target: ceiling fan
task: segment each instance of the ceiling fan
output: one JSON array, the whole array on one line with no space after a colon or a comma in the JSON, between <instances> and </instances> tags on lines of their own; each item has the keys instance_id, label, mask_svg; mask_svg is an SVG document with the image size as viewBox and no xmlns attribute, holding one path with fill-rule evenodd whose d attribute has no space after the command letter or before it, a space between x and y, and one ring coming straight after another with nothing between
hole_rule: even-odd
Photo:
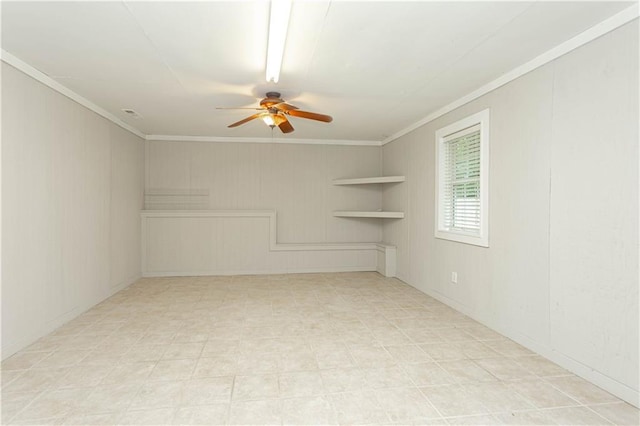
<instances>
[{"instance_id":1,"label":"ceiling fan","mask_svg":"<svg viewBox=\"0 0 640 426\"><path fill-rule=\"evenodd\" d=\"M261 111L235 123L228 126L230 128L239 126L257 118L262 119L269 127L273 128L276 126L284 133L290 133L294 131L293 127L286 116L300 117L328 123L332 121L332 116L317 113L299 110L298 107L292 105L285 102L280 97L280 93L276 92L267 92L265 98L260 101L260 107L254 108L216 108L219 109L253 109Z\"/></svg>"}]
</instances>

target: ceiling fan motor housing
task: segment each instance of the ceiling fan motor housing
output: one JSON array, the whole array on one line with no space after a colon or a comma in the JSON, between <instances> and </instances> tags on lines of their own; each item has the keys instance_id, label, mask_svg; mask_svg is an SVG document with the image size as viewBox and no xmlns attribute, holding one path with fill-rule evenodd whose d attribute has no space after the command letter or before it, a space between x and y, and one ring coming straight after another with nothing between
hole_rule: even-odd
<instances>
[{"instance_id":1,"label":"ceiling fan motor housing","mask_svg":"<svg viewBox=\"0 0 640 426\"><path fill-rule=\"evenodd\" d=\"M271 106L277 104L285 102L280 98L280 93L276 92L267 92L266 94L266 98L260 101L260 106L262 106L266 108L270 108Z\"/></svg>"}]
</instances>

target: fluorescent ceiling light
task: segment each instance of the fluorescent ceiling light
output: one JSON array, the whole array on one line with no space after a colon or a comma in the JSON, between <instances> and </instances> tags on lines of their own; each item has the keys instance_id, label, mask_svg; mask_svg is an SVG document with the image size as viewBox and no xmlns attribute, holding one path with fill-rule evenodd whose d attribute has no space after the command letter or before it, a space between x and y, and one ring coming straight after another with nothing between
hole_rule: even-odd
<instances>
[{"instance_id":1,"label":"fluorescent ceiling light","mask_svg":"<svg viewBox=\"0 0 640 426\"><path fill-rule=\"evenodd\" d=\"M291 0L271 0L270 15L267 56L266 73L266 78L267 82L278 82L282 62L291 7Z\"/></svg>"}]
</instances>

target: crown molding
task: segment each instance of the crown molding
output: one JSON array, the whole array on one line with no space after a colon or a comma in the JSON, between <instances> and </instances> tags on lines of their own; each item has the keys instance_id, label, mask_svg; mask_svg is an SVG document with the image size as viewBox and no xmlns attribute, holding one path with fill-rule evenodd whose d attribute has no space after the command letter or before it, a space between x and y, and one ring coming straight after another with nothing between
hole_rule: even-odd
<instances>
[{"instance_id":1,"label":"crown molding","mask_svg":"<svg viewBox=\"0 0 640 426\"><path fill-rule=\"evenodd\" d=\"M164 135L146 135L145 139L149 141L170 141L193 142L233 143L265 143L288 144L328 145L372 146L381 146L382 141L364 140L349 140L327 139L309 139L287 138L271 138L249 137L225 137L203 136Z\"/></svg>"},{"instance_id":2,"label":"crown molding","mask_svg":"<svg viewBox=\"0 0 640 426\"><path fill-rule=\"evenodd\" d=\"M639 4L635 4L586 30L578 35L568 40L527 62L506 73L494 80L466 95L435 111L419 121L395 133L382 141L381 145L385 145L462 106L550 62L630 22L639 16Z\"/></svg>"},{"instance_id":3,"label":"crown molding","mask_svg":"<svg viewBox=\"0 0 640 426\"><path fill-rule=\"evenodd\" d=\"M401 130L381 141L362 140L275 138L198 136L174 135L146 135L138 129L124 122L114 115L63 85L5 50L0 50L0 60L12 66L49 87L135 135L149 141L187 141L225 143L272 143L295 144L327 145L376 146L383 146L440 117L512 81L609 32L638 18L639 14L638 4L635 4L618 13L520 66L513 69L487 84L433 112L417 122Z\"/></svg>"},{"instance_id":4,"label":"crown molding","mask_svg":"<svg viewBox=\"0 0 640 426\"><path fill-rule=\"evenodd\" d=\"M0 55L0 60L17 69L45 85L76 102L117 125L139 137L144 139L146 135L138 129L124 122L109 112L56 81L47 75L8 52L2 49Z\"/></svg>"},{"instance_id":5,"label":"crown molding","mask_svg":"<svg viewBox=\"0 0 640 426\"><path fill-rule=\"evenodd\" d=\"M126 130L143 139L153 141L186 141L228 143L271 143L294 144L329 145L374 146L381 146L381 141L362 140L314 139L286 138L229 137L173 135L146 135L138 129L124 122L114 115L70 89L3 49L0 52L0 60L17 69L41 83L56 91Z\"/></svg>"}]
</instances>

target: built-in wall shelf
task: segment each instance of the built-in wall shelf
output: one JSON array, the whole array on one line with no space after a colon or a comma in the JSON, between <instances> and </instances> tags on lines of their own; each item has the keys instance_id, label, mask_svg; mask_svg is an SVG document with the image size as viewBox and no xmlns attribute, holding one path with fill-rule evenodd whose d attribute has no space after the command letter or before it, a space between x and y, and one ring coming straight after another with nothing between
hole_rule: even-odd
<instances>
[{"instance_id":1,"label":"built-in wall shelf","mask_svg":"<svg viewBox=\"0 0 640 426\"><path fill-rule=\"evenodd\" d=\"M338 217L343 217L366 218L379 218L400 219L404 218L404 212L378 211L334 211L333 216Z\"/></svg>"},{"instance_id":2,"label":"built-in wall shelf","mask_svg":"<svg viewBox=\"0 0 640 426\"><path fill-rule=\"evenodd\" d=\"M365 218L401 219L404 219L404 212L392 211L334 211L333 216L338 217ZM403 182L406 180L405 176L395 175L397 176L386 176L359 178L337 179L332 180L334 185L350 185L373 184L396 183Z\"/></svg>"},{"instance_id":3,"label":"built-in wall shelf","mask_svg":"<svg viewBox=\"0 0 640 426\"><path fill-rule=\"evenodd\" d=\"M346 185L369 184L394 183L401 182L405 182L405 176L384 176L380 177L355 178L343 179L337 179L333 180L333 185Z\"/></svg>"}]
</instances>

